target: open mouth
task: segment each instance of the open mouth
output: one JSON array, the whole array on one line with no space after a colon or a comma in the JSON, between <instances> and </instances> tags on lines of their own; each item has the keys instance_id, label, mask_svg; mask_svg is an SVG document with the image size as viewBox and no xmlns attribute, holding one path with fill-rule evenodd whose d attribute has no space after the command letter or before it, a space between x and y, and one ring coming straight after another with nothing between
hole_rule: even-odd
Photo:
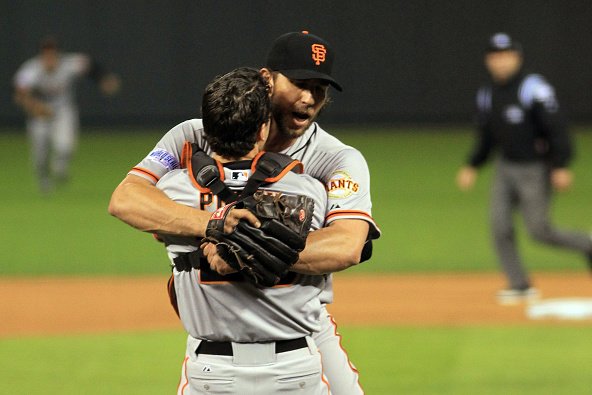
<instances>
[{"instance_id":1,"label":"open mouth","mask_svg":"<svg viewBox=\"0 0 592 395\"><path fill-rule=\"evenodd\" d=\"M304 121L308 120L310 118L308 114L306 113L297 112L293 112L293 115L296 119Z\"/></svg>"},{"instance_id":2,"label":"open mouth","mask_svg":"<svg viewBox=\"0 0 592 395\"><path fill-rule=\"evenodd\" d=\"M303 112L293 112L292 114L295 123L300 126L304 125L310 120L310 116L307 113Z\"/></svg>"}]
</instances>

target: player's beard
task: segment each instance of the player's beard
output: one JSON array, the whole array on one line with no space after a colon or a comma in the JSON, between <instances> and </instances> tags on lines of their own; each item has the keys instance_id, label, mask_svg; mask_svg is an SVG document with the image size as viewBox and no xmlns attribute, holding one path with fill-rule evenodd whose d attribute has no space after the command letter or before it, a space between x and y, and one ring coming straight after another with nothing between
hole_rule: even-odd
<instances>
[{"instance_id":1,"label":"player's beard","mask_svg":"<svg viewBox=\"0 0 592 395\"><path fill-rule=\"evenodd\" d=\"M286 138L294 139L299 137L305 133L305 132L316 119L319 113L313 115L309 118L306 121L303 125L297 127L293 125L295 116L293 111L287 111L280 106L272 104L272 116L275 123L275 127L278 135L280 135Z\"/></svg>"}]
</instances>

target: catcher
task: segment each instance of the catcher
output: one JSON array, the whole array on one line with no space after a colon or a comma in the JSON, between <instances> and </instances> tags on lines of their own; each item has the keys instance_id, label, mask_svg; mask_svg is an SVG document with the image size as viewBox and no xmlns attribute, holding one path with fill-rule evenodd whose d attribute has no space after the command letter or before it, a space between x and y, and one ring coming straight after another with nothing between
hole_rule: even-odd
<instances>
[{"instance_id":1,"label":"catcher","mask_svg":"<svg viewBox=\"0 0 592 395\"><path fill-rule=\"evenodd\" d=\"M326 394L330 391L323 377L320 355L311 334L320 329L319 317L321 312L319 296L325 284L326 276L297 274L288 270L298 259L298 253L304 248L308 230L322 228L326 206L326 193L322 184L308 175L297 174L302 171L301 163L281 154L262 152L269 131L271 110L268 83L256 69L240 68L213 80L206 88L202 103L205 138L214 153L211 158L189 142L185 144L181 168L167 173L156 185L176 202L213 213L204 239L167 234L157 235L165 243L173 268L169 291L188 336L186 352L178 394L215 393L271 393ZM242 219L231 233L224 233L224 222L229 213L237 208L248 209L259 219L258 228ZM227 261L210 267L202 251L213 249Z\"/></svg>"}]
</instances>

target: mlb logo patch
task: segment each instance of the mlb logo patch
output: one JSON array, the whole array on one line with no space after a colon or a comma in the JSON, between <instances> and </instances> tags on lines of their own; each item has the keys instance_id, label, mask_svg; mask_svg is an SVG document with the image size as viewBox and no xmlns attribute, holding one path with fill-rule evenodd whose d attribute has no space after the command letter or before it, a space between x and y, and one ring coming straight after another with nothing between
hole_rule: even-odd
<instances>
[{"instance_id":1,"label":"mlb logo patch","mask_svg":"<svg viewBox=\"0 0 592 395\"><path fill-rule=\"evenodd\" d=\"M249 176L247 171L232 171L231 175L231 179L233 180L240 181L247 181Z\"/></svg>"}]
</instances>

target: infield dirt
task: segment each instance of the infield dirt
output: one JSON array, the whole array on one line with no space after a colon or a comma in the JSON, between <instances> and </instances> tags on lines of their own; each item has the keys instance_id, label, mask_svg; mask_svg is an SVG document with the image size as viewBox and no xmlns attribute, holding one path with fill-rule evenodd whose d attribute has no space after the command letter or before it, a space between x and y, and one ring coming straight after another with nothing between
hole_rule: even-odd
<instances>
[{"instance_id":1,"label":"infield dirt","mask_svg":"<svg viewBox=\"0 0 592 395\"><path fill-rule=\"evenodd\" d=\"M166 276L146 277L38 278L0 278L0 336L115 332L132 330L183 329L169 304L166 292ZM456 326L479 325L507 325L574 324L574 321L532 320L526 316L525 306L498 306L494 297L496 291L504 285L500 274L450 274L430 275L408 274L355 275L337 273L334 278L335 300L329 308L340 325L405 325L420 326L435 325ZM533 280L545 298L570 297L592 297L592 278L586 273L534 273ZM591 320L578 322L589 325Z\"/></svg>"}]
</instances>

